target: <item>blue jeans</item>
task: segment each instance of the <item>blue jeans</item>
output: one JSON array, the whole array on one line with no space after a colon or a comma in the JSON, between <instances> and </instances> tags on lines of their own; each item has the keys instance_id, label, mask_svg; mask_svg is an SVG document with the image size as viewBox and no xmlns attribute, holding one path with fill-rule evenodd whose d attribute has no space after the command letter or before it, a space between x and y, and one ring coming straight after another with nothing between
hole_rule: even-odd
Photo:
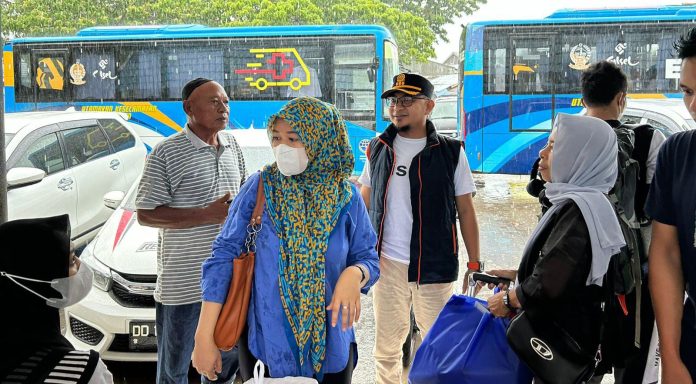
<instances>
[{"instance_id":1,"label":"blue jeans","mask_svg":"<svg viewBox=\"0 0 696 384\"><path fill-rule=\"evenodd\" d=\"M158 355L157 374L157 384L187 384L189 368L194 344L194 337L200 315L201 303L181 305L166 305L156 302L156 323ZM238 368L238 353L236 347L228 352L221 351L222 361L222 373L218 374L218 379L212 383L232 383ZM201 377L202 384L211 383L205 377Z\"/></svg>"}]
</instances>

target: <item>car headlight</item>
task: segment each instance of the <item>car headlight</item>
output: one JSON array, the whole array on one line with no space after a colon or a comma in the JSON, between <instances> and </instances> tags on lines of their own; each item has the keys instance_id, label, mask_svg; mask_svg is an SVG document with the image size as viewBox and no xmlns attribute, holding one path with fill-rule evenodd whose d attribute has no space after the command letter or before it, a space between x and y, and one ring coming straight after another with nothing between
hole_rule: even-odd
<instances>
[{"instance_id":1,"label":"car headlight","mask_svg":"<svg viewBox=\"0 0 696 384\"><path fill-rule=\"evenodd\" d=\"M93 271L93 285L97 288L105 292L109 291L112 281L112 277L110 268L97 260L92 251L92 247L87 246L80 256L80 261L86 263Z\"/></svg>"}]
</instances>

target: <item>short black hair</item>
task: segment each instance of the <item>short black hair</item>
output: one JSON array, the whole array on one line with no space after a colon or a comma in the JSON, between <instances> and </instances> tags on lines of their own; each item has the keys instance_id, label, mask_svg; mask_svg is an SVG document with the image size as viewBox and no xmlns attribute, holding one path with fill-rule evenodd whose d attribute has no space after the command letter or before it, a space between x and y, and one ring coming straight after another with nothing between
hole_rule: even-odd
<instances>
[{"instance_id":1,"label":"short black hair","mask_svg":"<svg viewBox=\"0 0 696 384\"><path fill-rule=\"evenodd\" d=\"M696 57L696 27L689 30L686 34L681 36L678 41L674 43L674 48L677 52L678 57L681 59L685 59L689 58Z\"/></svg>"},{"instance_id":2,"label":"short black hair","mask_svg":"<svg viewBox=\"0 0 696 384\"><path fill-rule=\"evenodd\" d=\"M606 106L621 92L627 92L628 86L628 81L626 76L618 66L608 61L601 61L591 66L582 73L581 80L581 84L583 100L587 106Z\"/></svg>"}]
</instances>

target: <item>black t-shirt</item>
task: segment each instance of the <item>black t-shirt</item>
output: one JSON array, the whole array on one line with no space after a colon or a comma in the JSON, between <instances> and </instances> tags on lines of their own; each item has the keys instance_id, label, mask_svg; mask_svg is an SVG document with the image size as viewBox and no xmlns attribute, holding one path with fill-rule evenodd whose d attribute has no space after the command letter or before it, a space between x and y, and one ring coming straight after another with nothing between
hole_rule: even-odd
<instances>
[{"instance_id":1,"label":"black t-shirt","mask_svg":"<svg viewBox=\"0 0 696 384\"><path fill-rule=\"evenodd\" d=\"M646 205L646 210L651 217L658 222L676 227L681 255L683 274L689 299L684 308L682 323L681 352L682 360L689 370L692 377L696 378L696 306L693 301L696 297L696 130L676 134L667 139L661 148L658 157L656 170Z\"/></svg>"},{"instance_id":2,"label":"black t-shirt","mask_svg":"<svg viewBox=\"0 0 696 384\"><path fill-rule=\"evenodd\" d=\"M696 299L696 235L695 231L696 213L696 131L689 131L672 135L664 144L659 152L655 174L651 187L646 205L646 210L651 217L661 223L677 227L683 270L688 294Z\"/></svg>"}]
</instances>

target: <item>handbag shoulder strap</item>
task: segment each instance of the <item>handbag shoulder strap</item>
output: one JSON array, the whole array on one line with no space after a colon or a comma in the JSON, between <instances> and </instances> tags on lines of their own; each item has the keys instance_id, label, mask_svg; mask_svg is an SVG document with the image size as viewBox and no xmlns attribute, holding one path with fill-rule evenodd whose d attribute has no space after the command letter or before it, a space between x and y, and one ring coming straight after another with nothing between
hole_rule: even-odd
<instances>
[{"instance_id":1,"label":"handbag shoulder strap","mask_svg":"<svg viewBox=\"0 0 696 384\"><path fill-rule=\"evenodd\" d=\"M244 245L245 253L256 253L256 244L255 242L257 234L261 231L262 225L262 216L264 208L265 200L263 184L263 180L260 176L257 191L256 203L249 222L247 226L247 234Z\"/></svg>"},{"instance_id":2,"label":"handbag shoulder strap","mask_svg":"<svg viewBox=\"0 0 696 384\"><path fill-rule=\"evenodd\" d=\"M260 224L263 212L265 205L265 199L263 183L263 179L261 175L259 177L255 207L252 213L250 221L250 225Z\"/></svg>"}]
</instances>

